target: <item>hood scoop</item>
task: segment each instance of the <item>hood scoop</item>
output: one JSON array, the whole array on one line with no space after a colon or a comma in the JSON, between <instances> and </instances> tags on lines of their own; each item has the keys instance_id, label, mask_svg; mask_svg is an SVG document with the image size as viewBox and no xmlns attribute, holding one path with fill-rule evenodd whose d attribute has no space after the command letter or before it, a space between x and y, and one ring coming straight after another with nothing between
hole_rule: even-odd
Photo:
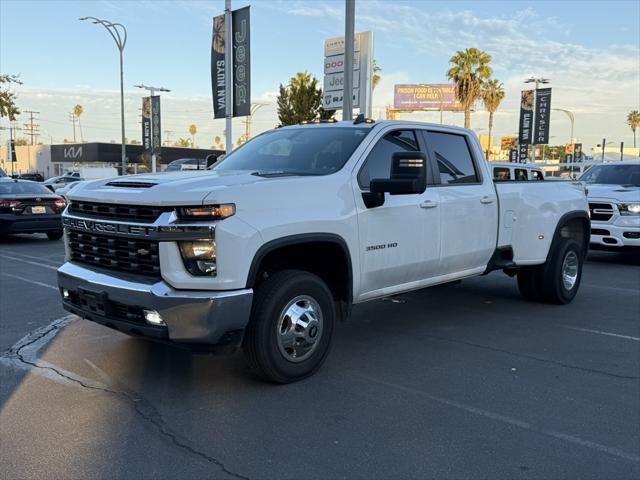
<instances>
[{"instance_id":1,"label":"hood scoop","mask_svg":"<svg viewBox=\"0 0 640 480\"><path fill-rule=\"evenodd\" d=\"M107 183L106 182L106 186L126 188L150 188L158 184L150 182L126 181L112 181Z\"/></svg>"}]
</instances>

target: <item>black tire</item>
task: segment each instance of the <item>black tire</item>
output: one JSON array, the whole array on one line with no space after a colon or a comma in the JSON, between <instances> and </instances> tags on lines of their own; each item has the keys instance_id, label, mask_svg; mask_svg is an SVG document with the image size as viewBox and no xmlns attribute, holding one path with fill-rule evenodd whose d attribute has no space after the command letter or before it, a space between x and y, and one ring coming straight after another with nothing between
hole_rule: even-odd
<instances>
[{"instance_id":1,"label":"black tire","mask_svg":"<svg viewBox=\"0 0 640 480\"><path fill-rule=\"evenodd\" d=\"M255 291L251 319L245 331L243 349L246 360L250 368L260 377L273 382L285 384L301 380L315 373L323 363L329 350L333 334L335 319L335 306L331 293L325 283L317 276L307 272L292 270L286 270L272 275L258 286ZM290 352L285 350L280 339L281 332L294 330L290 318L283 314L285 309L296 299L301 297L315 301L314 311L319 307L321 320L315 333L321 336L308 351L297 359L293 357L297 353L294 347ZM294 342L303 342L299 345L309 345L296 337ZM291 328L283 329L287 321ZM307 300L301 300L300 306ZM279 331L281 318L283 322ZM304 352L304 346L299 348ZM309 330L310 337L313 331Z\"/></svg>"},{"instance_id":2,"label":"black tire","mask_svg":"<svg viewBox=\"0 0 640 480\"><path fill-rule=\"evenodd\" d=\"M536 266L537 267L524 267L519 270L517 274L517 279L519 290L522 296L529 301L538 302L542 301L542 293L540 287L541 268Z\"/></svg>"},{"instance_id":3,"label":"black tire","mask_svg":"<svg viewBox=\"0 0 640 480\"><path fill-rule=\"evenodd\" d=\"M549 259L545 265L541 276L542 284L540 288L544 301L556 304L567 304L571 302L577 293L581 279L584 255L578 242L569 238L562 238L557 244ZM569 288L563 280L563 269L566 261L573 260L577 269L574 284Z\"/></svg>"},{"instance_id":4,"label":"black tire","mask_svg":"<svg viewBox=\"0 0 640 480\"><path fill-rule=\"evenodd\" d=\"M63 230L58 230L54 231L46 232L46 234L49 240L58 240L62 238L63 234Z\"/></svg>"}]
</instances>

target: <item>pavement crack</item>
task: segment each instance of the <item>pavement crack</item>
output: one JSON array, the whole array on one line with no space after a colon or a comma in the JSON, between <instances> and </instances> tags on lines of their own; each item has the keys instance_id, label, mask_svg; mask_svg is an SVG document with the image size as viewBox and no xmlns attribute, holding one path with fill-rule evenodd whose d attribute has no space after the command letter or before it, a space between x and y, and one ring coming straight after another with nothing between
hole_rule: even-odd
<instances>
[{"instance_id":1,"label":"pavement crack","mask_svg":"<svg viewBox=\"0 0 640 480\"><path fill-rule=\"evenodd\" d=\"M123 390L116 390L106 387L88 384L74 376L66 374L53 366L44 366L25 357L22 352L26 348L31 346L49 335L54 336L57 331L61 329L69 323L67 316L41 330L35 332L21 341L13 347L3 353L0 357L11 358L31 367L52 372L57 375L86 389L100 391L116 396L131 404L138 415L145 421L153 425L160 434L175 446L216 466L223 472L231 477L243 480L250 480L250 478L227 468L223 462L195 448L179 438L177 434L173 432L156 407L150 402L143 398L135 396Z\"/></svg>"}]
</instances>

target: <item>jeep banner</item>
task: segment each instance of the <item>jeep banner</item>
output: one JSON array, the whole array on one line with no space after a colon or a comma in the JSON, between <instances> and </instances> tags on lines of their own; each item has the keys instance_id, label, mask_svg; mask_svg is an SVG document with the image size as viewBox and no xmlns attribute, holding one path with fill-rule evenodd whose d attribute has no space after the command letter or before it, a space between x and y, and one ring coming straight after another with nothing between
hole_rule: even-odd
<instances>
[{"instance_id":1,"label":"jeep banner","mask_svg":"<svg viewBox=\"0 0 640 480\"><path fill-rule=\"evenodd\" d=\"M142 144L145 152L151 150L151 101L150 97L143 97L142 102Z\"/></svg>"},{"instance_id":2,"label":"jeep banner","mask_svg":"<svg viewBox=\"0 0 640 480\"><path fill-rule=\"evenodd\" d=\"M548 144L549 138L549 127L551 107L551 88L546 88L536 90L535 126L534 129L534 138L533 143L539 145Z\"/></svg>"},{"instance_id":3,"label":"jeep banner","mask_svg":"<svg viewBox=\"0 0 640 480\"><path fill-rule=\"evenodd\" d=\"M233 103L233 117L250 115L251 100L250 91L250 25L249 6L232 12L232 36L233 40L231 61L232 65ZM226 117L226 87L225 28L225 15L214 16L213 23L211 53L211 70L214 112L214 119Z\"/></svg>"}]
</instances>

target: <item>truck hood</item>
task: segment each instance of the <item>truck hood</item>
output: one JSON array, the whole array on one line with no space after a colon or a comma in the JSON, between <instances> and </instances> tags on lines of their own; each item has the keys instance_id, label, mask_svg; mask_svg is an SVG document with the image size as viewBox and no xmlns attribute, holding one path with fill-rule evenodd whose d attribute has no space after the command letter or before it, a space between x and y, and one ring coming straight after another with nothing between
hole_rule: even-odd
<instances>
[{"instance_id":1,"label":"truck hood","mask_svg":"<svg viewBox=\"0 0 640 480\"><path fill-rule=\"evenodd\" d=\"M166 205L169 200L172 205L192 205L201 204L207 195L229 187L250 184L269 180L245 171L178 171L178 172L132 175L121 177L115 177L87 182L71 190L68 195L69 200L78 200L113 203L148 205Z\"/></svg>"},{"instance_id":2,"label":"truck hood","mask_svg":"<svg viewBox=\"0 0 640 480\"><path fill-rule=\"evenodd\" d=\"M587 184L588 194L588 199L608 199L620 202L640 202L640 187L605 184Z\"/></svg>"}]
</instances>

